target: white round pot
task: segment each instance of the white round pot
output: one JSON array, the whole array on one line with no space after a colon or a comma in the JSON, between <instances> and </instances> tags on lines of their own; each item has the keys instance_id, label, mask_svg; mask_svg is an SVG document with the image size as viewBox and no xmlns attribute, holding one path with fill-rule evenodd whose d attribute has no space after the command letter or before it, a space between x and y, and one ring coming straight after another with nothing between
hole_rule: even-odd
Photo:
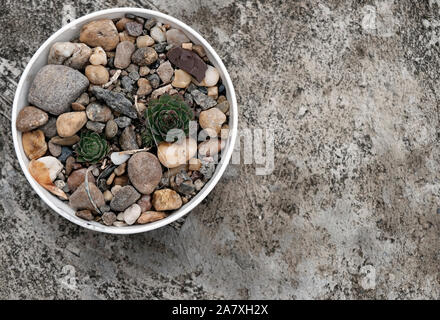
<instances>
[{"instance_id":1,"label":"white round pot","mask_svg":"<svg viewBox=\"0 0 440 320\"><path fill-rule=\"evenodd\" d=\"M237 133L238 112L234 89L228 73L219 56L203 37L186 24L168 15L156 11L134 8L115 8L92 13L75 20L63 27L50 37L38 50L31 59L22 75L16 91L12 112L12 131L15 150L21 167L28 181L39 196L57 213L74 223L91 230L115 234L130 234L150 231L166 225L184 216L197 206L209 193L218 182L225 170L231 157ZM108 226L92 221L87 221L77 217L74 210L38 184L29 173L28 168L29 161L23 150L21 133L17 131L15 126L17 115L22 108L28 105L27 97L30 86L37 72L46 64L50 48L55 42L70 41L78 37L82 26L91 21L106 18L113 19L122 17L128 13L147 18L154 18L158 21L170 25L183 31L194 44L198 44L203 46L210 61L218 70L227 93L227 98L230 104L229 128L230 127L229 137L222 153L222 157L213 176L193 199L169 216L161 220L149 224L120 227Z\"/></svg>"}]
</instances>

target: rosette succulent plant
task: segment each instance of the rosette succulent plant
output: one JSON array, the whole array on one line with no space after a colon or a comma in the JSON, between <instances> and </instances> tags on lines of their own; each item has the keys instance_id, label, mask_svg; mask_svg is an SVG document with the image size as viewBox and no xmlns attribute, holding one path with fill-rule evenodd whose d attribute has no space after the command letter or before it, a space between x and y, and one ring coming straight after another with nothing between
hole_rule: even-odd
<instances>
[{"instance_id":1,"label":"rosette succulent plant","mask_svg":"<svg viewBox=\"0 0 440 320\"><path fill-rule=\"evenodd\" d=\"M109 151L109 147L107 142L105 138L101 137L98 133L89 131L82 134L76 150L78 156L77 159L78 162L84 162L95 163L99 161L106 156Z\"/></svg>"},{"instance_id":2,"label":"rosette succulent plant","mask_svg":"<svg viewBox=\"0 0 440 320\"><path fill-rule=\"evenodd\" d=\"M147 110L145 111L146 127L142 134L142 139L145 146L150 147L163 141L167 140L167 135L173 131L182 130L186 136L188 135L190 119L191 121L194 115L192 111L182 98L178 96L163 95L158 99L154 99L150 100Z\"/></svg>"}]
</instances>

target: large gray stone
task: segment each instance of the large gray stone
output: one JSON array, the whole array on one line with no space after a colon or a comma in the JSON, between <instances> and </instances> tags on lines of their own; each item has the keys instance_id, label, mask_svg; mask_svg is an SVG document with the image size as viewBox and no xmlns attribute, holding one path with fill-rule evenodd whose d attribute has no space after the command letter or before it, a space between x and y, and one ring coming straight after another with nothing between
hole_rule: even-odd
<instances>
[{"instance_id":1,"label":"large gray stone","mask_svg":"<svg viewBox=\"0 0 440 320\"><path fill-rule=\"evenodd\" d=\"M28 98L29 103L38 107L52 114L57 115L69 111L72 102L73 102L86 90L89 85L88 79L80 72L72 68L61 65L47 65L40 69L33 81L29 91Z\"/></svg>"}]
</instances>

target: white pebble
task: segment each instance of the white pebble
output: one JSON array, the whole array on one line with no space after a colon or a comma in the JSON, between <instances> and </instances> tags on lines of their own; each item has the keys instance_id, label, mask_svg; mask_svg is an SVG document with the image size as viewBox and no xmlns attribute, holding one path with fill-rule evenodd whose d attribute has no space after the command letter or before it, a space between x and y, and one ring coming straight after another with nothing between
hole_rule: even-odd
<instances>
[{"instance_id":1,"label":"white pebble","mask_svg":"<svg viewBox=\"0 0 440 320\"><path fill-rule=\"evenodd\" d=\"M166 35L160 27L156 26L157 27L153 27L150 32L151 37L157 42L161 43L166 41Z\"/></svg>"},{"instance_id":2,"label":"white pebble","mask_svg":"<svg viewBox=\"0 0 440 320\"><path fill-rule=\"evenodd\" d=\"M202 82L201 84L204 86L211 87L216 85L219 80L220 75L216 68L209 65L206 67L208 67L205 73L205 77Z\"/></svg>"},{"instance_id":3,"label":"white pebble","mask_svg":"<svg viewBox=\"0 0 440 320\"><path fill-rule=\"evenodd\" d=\"M56 158L51 156L48 156L40 158L36 161L43 163L49 171L49 174L51 181L54 181L59 173L62 171L63 167L62 163Z\"/></svg>"},{"instance_id":4,"label":"white pebble","mask_svg":"<svg viewBox=\"0 0 440 320\"><path fill-rule=\"evenodd\" d=\"M141 214L141 207L137 204L133 204L124 211L124 221L129 225L130 225L134 224Z\"/></svg>"},{"instance_id":5,"label":"white pebble","mask_svg":"<svg viewBox=\"0 0 440 320\"><path fill-rule=\"evenodd\" d=\"M111 155L111 161L116 165L120 165L126 162L130 157L130 155L125 154L121 154L118 152L113 152Z\"/></svg>"}]
</instances>

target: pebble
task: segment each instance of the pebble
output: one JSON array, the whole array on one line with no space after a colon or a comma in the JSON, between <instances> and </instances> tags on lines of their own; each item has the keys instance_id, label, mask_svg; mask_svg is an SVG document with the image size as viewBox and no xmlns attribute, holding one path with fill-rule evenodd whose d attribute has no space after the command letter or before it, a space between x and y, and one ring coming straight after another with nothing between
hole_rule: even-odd
<instances>
[{"instance_id":1,"label":"pebble","mask_svg":"<svg viewBox=\"0 0 440 320\"><path fill-rule=\"evenodd\" d=\"M134 224L141 214L141 208L136 204L132 204L131 206L127 208L124 212L124 221L129 225L130 225Z\"/></svg>"},{"instance_id":2,"label":"pebble","mask_svg":"<svg viewBox=\"0 0 440 320\"><path fill-rule=\"evenodd\" d=\"M167 30L166 35L166 40L168 44L171 44L175 46L179 46L183 43L187 43L191 41L190 40L181 30L172 28L174 29L171 29Z\"/></svg>"},{"instance_id":3,"label":"pebble","mask_svg":"<svg viewBox=\"0 0 440 320\"><path fill-rule=\"evenodd\" d=\"M60 189L64 189L66 185L66 182L62 180L56 180L54 183L56 187L58 187Z\"/></svg>"},{"instance_id":4,"label":"pebble","mask_svg":"<svg viewBox=\"0 0 440 320\"><path fill-rule=\"evenodd\" d=\"M177 191L182 194L189 195L193 194L194 193L196 189L194 184L192 180L190 179L184 181L178 186Z\"/></svg>"},{"instance_id":5,"label":"pebble","mask_svg":"<svg viewBox=\"0 0 440 320\"><path fill-rule=\"evenodd\" d=\"M22 134L22 143L24 151L26 155L30 160L39 158L43 156L46 152L48 148L45 139L44 133L40 130L36 130L32 131L26 132Z\"/></svg>"},{"instance_id":6,"label":"pebble","mask_svg":"<svg viewBox=\"0 0 440 320\"><path fill-rule=\"evenodd\" d=\"M99 207L100 212L104 213L109 212L110 212L111 208L107 205L102 205L104 206Z\"/></svg>"},{"instance_id":7,"label":"pebble","mask_svg":"<svg viewBox=\"0 0 440 320\"><path fill-rule=\"evenodd\" d=\"M74 136L63 138L64 137L55 136L50 139L51 140L49 141L62 146L71 146L79 142L80 138L78 135L74 135Z\"/></svg>"},{"instance_id":8,"label":"pebble","mask_svg":"<svg viewBox=\"0 0 440 320\"><path fill-rule=\"evenodd\" d=\"M165 61L167 62L162 63L157 70L157 73L164 84L168 83L170 82L173 75L174 70L172 67L170 62L169 61Z\"/></svg>"},{"instance_id":9,"label":"pebble","mask_svg":"<svg viewBox=\"0 0 440 320\"><path fill-rule=\"evenodd\" d=\"M152 92L151 97L152 99L156 99L162 95L168 93L173 89L171 85L172 84L167 84L169 85L166 85L157 89Z\"/></svg>"},{"instance_id":10,"label":"pebble","mask_svg":"<svg viewBox=\"0 0 440 320\"><path fill-rule=\"evenodd\" d=\"M149 67L145 66L141 67L140 67L139 71L139 75L141 76L145 76L149 74L150 72L150 71Z\"/></svg>"},{"instance_id":11,"label":"pebble","mask_svg":"<svg viewBox=\"0 0 440 320\"><path fill-rule=\"evenodd\" d=\"M132 104L123 94L114 92L98 87L93 87L92 91L95 96L99 99L104 100L107 105L115 111L123 114L131 118L136 119L137 117L137 113Z\"/></svg>"},{"instance_id":12,"label":"pebble","mask_svg":"<svg viewBox=\"0 0 440 320\"><path fill-rule=\"evenodd\" d=\"M127 68L130 65L131 61L131 57L133 53L135 50L135 45L132 43L128 41L124 41L120 43L119 43L116 49L116 52L114 61L114 65L116 68L123 69Z\"/></svg>"},{"instance_id":13,"label":"pebble","mask_svg":"<svg viewBox=\"0 0 440 320\"><path fill-rule=\"evenodd\" d=\"M123 227L128 225L124 222L122 221L121 221L115 221L113 224L113 226L118 227Z\"/></svg>"},{"instance_id":14,"label":"pebble","mask_svg":"<svg viewBox=\"0 0 440 320\"><path fill-rule=\"evenodd\" d=\"M57 118L55 117L49 117L49 119L47 123L39 128L39 130L43 131L44 134L46 138L52 138L57 135L56 124Z\"/></svg>"},{"instance_id":15,"label":"pebble","mask_svg":"<svg viewBox=\"0 0 440 320\"><path fill-rule=\"evenodd\" d=\"M141 212L144 212L150 210L152 206L151 201L151 196L149 195L143 195L137 202L137 203L141 208Z\"/></svg>"},{"instance_id":16,"label":"pebble","mask_svg":"<svg viewBox=\"0 0 440 320\"><path fill-rule=\"evenodd\" d=\"M22 109L17 116L16 125L17 130L23 132L27 132L35 129L44 125L48 122L49 118L47 113L35 107L31 106L27 106Z\"/></svg>"},{"instance_id":17,"label":"pebble","mask_svg":"<svg viewBox=\"0 0 440 320\"><path fill-rule=\"evenodd\" d=\"M131 119L127 117L123 116L122 116L115 119L114 120L118 127L122 129L124 129L125 128L131 124Z\"/></svg>"},{"instance_id":18,"label":"pebble","mask_svg":"<svg viewBox=\"0 0 440 320\"><path fill-rule=\"evenodd\" d=\"M119 165L127 161L130 157L130 155L125 154L121 154L118 152L113 152L110 157L113 164L118 165Z\"/></svg>"},{"instance_id":19,"label":"pebble","mask_svg":"<svg viewBox=\"0 0 440 320\"><path fill-rule=\"evenodd\" d=\"M130 72L128 76L133 80L135 81L139 80L140 76L138 72L136 71L132 72Z\"/></svg>"},{"instance_id":20,"label":"pebble","mask_svg":"<svg viewBox=\"0 0 440 320\"><path fill-rule=\"evenodd\" d=\"M189 161L189 167L188 169L192 171L196 171L200 169L201 167L201 163L200 159L196 158L191 158Z\"/></svg>"},{"instance_id":21,"label":"pebble","mask_svg":"<svg viewBox=\"0 0 440 320\"><path fill-rule=\"evenodd\" d=\"M87 106L86 111L87 118L92 121L102 122L106 122L112 119L113 119L113 117L112 112L110 108L104 105L97 102L92 102Z\"/></svg>"},{"instance_id":22,"label":"pebble","mask_svg":"<svg viewBox=\"0 0 440 320\"><path fill-rule=\"evenodd\" d=\"M61 155L62 146L55 144L51 142L48 143L48 148L51 155L55 157L57 157Z\"/></svg>"},{"instance_id":23,"label":"pebble","mask_svg":"<svg viewBox=\"0 0 440 320\"><path fill-rule=\"evenodd\" d=\"M84 69L92 53L92 49L83 43L59 42L55 42L52 46L49 52L48 60L48 64L63 65L79 70Z\"/></svg>"},{"instance_id":24,"label":"pebble","mask_svg":"<svg viewBox=\"0 0 440 320\"><path fill-rule=\"evenodd\" d=\"M143 212L137 220L136 222L139 224L144 224L154 222L163 219L167 216L166 214L162 212L152 211L146 211L148 212Z\"/></svg>"},{"instance_id":25,"label":"pebble","mask_svg":"<svg viewBox=\"0 0 440 320\"><path fill-rule=\"evenodd\" d=\"M219 139L215 138L212 138L199 144L198 147L199 154L204 157L207 157L212 156L217 154L222 150L220 149L224 148L225 143Z\"/></svg>"},{"instance_id":26,"label":"pebble","mask_svg":"<svg viewBox=\"0 0 440 320\"><path fill-rule=\"evenodd\" d=\"M159 43L164 42L167 40L165 32L159 27L157 25L150 30L150 35L155 41Z\"/></svg>"},{"instance_id":27,"label":"pebble","mask_svg":"<svg viewBox=\"0 0 440 320\"><path fill-rule=\"evenodd\" d=\"M217 104L215 107L220 110L220 111L224 113L228 112L228 111L230 107L230 105L228 101L226 100L222 102Z\"/></svg>"},{"instance_id":28,"label":"pebble","mask_svg":"<svg viewBox=\"0 0 440 320\"><path fill-rule=\"evenodd\" d=\"M149 19L148 18L144 25L144 28L147 30L151 30L156 24L157 23L155 19L153 18Z\"/></svg>"},{"instance_id":29,"label":"pebble","mask_svg":"<svg viewBox=\"0 0 440 320\"><path fill-rule=\"evenodd\" d=\"M86 109L87 108L83 105L76 102L73 102L71 106L73 111L85 111Z\"/></svg>"},{"instance_id":30,"label":"pebble","mask_svg":"<svg viewBox=\"0 0 440 320\"><path fill-rule=\"evenodd\" d=\"M125 29L130 36L132 36L137 37L141 35L143 31L143 25L137 22L134 21L130 21L125 24Z\"/></svg>"},{"instance_id":31,"label":"pebble","mask_svg":"<svg viewBox=\"0 0 440 320\"><path fill-rule=\"evenodd\" d=\"M191 94L187 92L185 92L184 97L185 102L191 107L193 106L193 99Z\"/></svg>"},{"instance_id":32,"label":"pebble","mask_svg":"<svg viewBox=\"0 0 440 320\"><path fill-rule=\"evenodd\" d=\"M81 30L79 40L84 43L92 47L102 47L106 51L111 51L115 49L119 42L119 38L117 29L112 20L108 19L103 19L90 22L83 26Z\"/></svg>"},{"instance_id":33,"label":"pebble","mask_svg":"<svg viewBox=\"0 0 440 320\"><path fill-rule=\"evenodd\" d=\"M57 132L60 137L70 137L76 134L87 122L87 117L86 112L83 111L79 112L70 112L61 114L58 118L56 124Z\"/></svg>"},{"instance_id":34,"label":"pebble","mask_svg":"<svg viewBox=\"0 0 440 320\"><path fill-rule=\"evenodd\" d=\"M128 185L129 181L129 180L128 176L124 175L125 176L120 176L115 178L114 180L114 184L117 185L125 186Z\"/></svg>"},{"instance_id":35,"label":"pebble","mask_svg":"<svg viewBox=\"0 0 440 320\"><path fill-rule=\"evenodd\" d=\"M72 192L74 192L81 184L85 182L85 175L87 170L86 168L82 168L74 171L70 174L67 180L67 184ZM96 183L95 179L92 173L90 172L89 171L88 178L89 183Z\"/></svg>"},{"instance_id":36,"label":"pebble","mask_svg":"<svg viewBox=\"0 0 440 320\"><path fill-rule=\"evenodd\" d=\"M221 129L222 124L226 121L226 115L218 109L216 108L211 108L211 109L204 111L201 112L199 118L199 122L200 126L204 129L210 129L215 130L216 133L219 134Z\"/></svg>"},{"instance_id":37,"label":"pebble","mask_svg":"<svg viewBox=\"0 0 440 320\"><path fill-rule=\"evenodd\" d=\"M180 47L175 47L168 51L167 56L172 64L194 76L197 81L202 81L205 77L205 73L207 69L207 65L197 54L192 51L186 50Z\"/></svg>"},{"instance_id":38,"label":"pebble","mask_svg":"<svg viewBox=\"0 0 440 320\"><path fill-rule=\"evenodd\" d=\"M194 184L196 191L200 191L203 187L204 186L204 182L202 180L198 179L194 182Z\"/></svg>"},{"instance_id":39,"label":"pebble","mask_svg":"<svg viewBox=\"0 0 440 320\"><path fill-rule=\"evenodd\" d=\"M216 86L212 86L214 87L208 87L208 90L207 95L212 98L215 99L219 98L218 97L218 87Z\"/></svg>"},{"instance_id":40,"label":"pebble","mask_svg":"<svg viewBox=\"0 0 440 320\"><path fill-rule=\"evenodd\" d=\"M85 189L84 183L83 182L69 198L69 204L71 208L78 209L86 209L94 211L94 207L89 198ZM98 208L105 204L105 201L102 193L97 187L94 183L89 183L89 188L91 197L95 203Z\"/></svg>"},{"instance_id":41,"label":"pebble","mask_svg":"<svg viewBox=\"0 0 440 320\"><path fill-rule=\"evenodd\" d=\"M124 174L126 170L127 163L124 163L120 165L116 168L115 168L114 172L116 176L120 176Z\"/></svg>"},{"instance_id":42,"label":"pebble","mask_svg":"<svg viewBox=\"0 0 440 320\"><path fill-rule=\"evenodd\" d=\"M215 67L208 65L207 64L207 69L205 73L205 77L204 78L200 84L202 86L208 87L212 87L216 85L220 77L220 75L218 71Z\"/></svg>"},{"instance_id":43,"label":"pebble","mask_svg":"<svg viewBox=\"0 0 440 320\"><path fill-rule=\"evenodd\" d=\"M103 213L102 218L103 223L108 226L114 225L112 224L116 222L116 217L115 213L108 211L110 212L107 212Z\"/></svg>"},{"instance_id":44,"label":"pebble","mask_svg":"<svg viewBox=\"0 0 440 320\"><path fill-rule=\"evenodd\" d=\"M107 190L105 191L104 191L103 195L106 202L110 202L112 200L113 196L114 195L110 192L112 191Z\"/></svg>"},{"instance_id":45,"label":"pebble","mask_svg":"<svg viewBox=\"0 0 440 320\"><path fill-rule=\"evenodd\" d=\"M177 142L171 143L165 141L160 143L158 147L158 156L159 160L165 167L170 168L174 168L186 163L190 159L197 153L197 143L194 139L190 138L186 138L182 143Z\"/></svg>"},{"instance_id":46,"label":"pebble","mask_svg":"<svg viewBox=\"0 0 440 320\"><path fill-rule=\"evenodd\" d=\"M195 90L191 92L195 102L204 110L210 109L211 108L217 105L217 101L211 97L210 97L207 95L198 90Z\"/></svg>"},{"instance_id":47,"label":"pebble","mask_svg":"<svg viewBox=\"0 0 440 320\"><path fill-rule=\"evenodd\" d=\"M183 49L192 50L193 44L190 42L186 43L182 43L181 45Z\"/></svg>"},{"instance_id":48,"label":"pebble","mask_svg":"<svg viewBox=\"0 0 440 320\"><path fill-rule=\"evenodd\" d=\"M46 156L36 160L32 160L29 165L29 170L32 176L41 184L50 183L55 180L59 173L63 170L63 164L54 157L50 156Z\"/></svg>"},{"instance_id":49,"label":"pebble","mask_svg":"<svg viewBox=\"0 0 440 320\"><path fill-rule=\"evenodd\" d=\"M123 187L119 185L116 185L111 188L111 192L113 196Z\"/></svg>"},{"instance_id":50,"label":"pebble","mask_svg":"<svg viewBox=\"0 0 440 320\"><path fill-rule=\"evenodd\" d=\"M135 72L139 72L139 66L138 66L134 64L130 64L126 69L125 71L129 73Z\"/></svg>"},{"instance_id":51,"label":"pebble","mask_svg":"<svg viewBox=\"0 0 440 320\"><path fill-rule=\"evenodd\" d=\"M125 27L126 23L133 21L133 19L130 19L125 17L121 19L115 24L115 25L118 31L121 32L125 30Z\"/></svg>"},{"instance_id":52,"label":"pebble","mask_svg":"<svg viewBox=\"0 0 440 320\"><path fill-rule=\"evenodd\" d=\"M145 35L138 37L136 40L136 44L138 48L148 47L154 45L155 42L154 39L147 35Z\"/></svg>"},{"instance_id":53,"label":"pebble","mask_svg":"<svg viewBox=\"0 0 440 320\"><path fill-rule=\"evenodd\" d=\"M174 71L174 79L172 83L173 88L174 87L181 88L186 88L191 82L191 75L186 72L183 70L179 69Z\"/></svg>"},{"instance_id":54,"label":"pebble","mask_svg":"<svg viewBox=\"0 0 440 320\"><path fill-rule=\"evenodd\" d=\"M131 43L134 44L136 40L136 37L131 36L125 31L119 33L119 40L120 42L124 42L126 41Z\"/></svg>"},{"instance_id":55,"label":"pebble","mask_svg":"<svg viewBox=\"0 0 440 320\"><path fill-rule=\"evenodd\" d=\"M108 82L110 77L108 71L104 66L100 65L88 65L85 70L85 74L89 81L93 84L98 85L102 85Z\"/></svg>"},{"instance_id":56,"label":"pebble","mask_svg":"<svg viewBox=\"0 0 440 320\"><path fill-rule=\"evenodd\" d=\"M65 146L62 146L61 153L61 154L58 158L58 160L64 163L67 159L69 157L73 154L73 150L69 147Z\"/></svg>"},{"instance_id":57,"label":"pebble","mask_svg":"<svg viewBox=\"0 0 440 320\"><path fill-rule=\"evenodd\" d=\"M111 185L113 183L115 176L116 176L114 172L108 177L107 181L106 179L106 183L107 185Z\"/></svg>"},{"instance_id":58,"label":"pebble","mask_svg":"<svg viewBox=\"0 0 440 320\"><path fill-rule=\"evenodd\" d=\"M202 163L202 168L201 166L200 173L204 175L203 176L204 181L206 181L210 179L214 173L215 171L215 164L213 158L207 157L209 158L205 158L201 159Z\"/></svg>"},{"instance_id":59,"label":"pebble","mask_svg":"<svg viewBox=\"0 0 440 320\"><path fill-rule=\"evenodd\" d=\"M153 195L152 204L156 211L161 211L174 210L179 209L182 205L182 200L178 193L171 189L163 189L161 190L156 190Z\"/></svg>"},{"instance_id":60,"label":"pebble","mask_svg":"<svg viewBox=\"0 0 440 320\"><path fill-rule=\"evenodd\" d=\"M98 122L92 121L88 121L86 124L86 128L92 131L99 133L99 134L102 133L106 125L106 124Z\"/></svg>"},{"instance_id":61,"label":"pebble","mask_svg":"<svg viewBox=\"0 0 440 320\"><path fill-rule=\"evenodd\" d=\"M131 61L139 66L147 66L152 64L157 61L158 57L157 53L153 48L149 47L145 47L143 48L139 48L135 51L131 57Z\"/></svg>"},{"instance_id":62,"label":"pebble","mask_svg":"<svg viewBox=\"0 0 440 320\"><path fill-rule=\"evenodd\" d=\"M71 156L66 159L65 168L65 172L68 177L71 173L73 169L73 166L76 160L75 159L73 156Z\"/></svg>"},{"instance_id":63,"label":"pebble","mask_svg":"<svg viewBox=\"0 0 440 320\"><path fill-rule=\"evenodd\" d=\"M151 93L153 88L152 87L149 80L145 78L141 78L137 81L138 87L137 94L139 97L143 97Z\"/></svg>"},{"instance_id":64,"label":"pebble","mask_svg":"<svg viewBox=\"0 0 440 320\"><path fill-rule=\"evenodd\" d=\"M205 50L204 50L203 46L199 45L193 45L192 48L193 51L195 52L202 58L206 56Z\"/></svg>"},{"instance_id":65,"label":"pebble","mask_svg":"<svg viewBox=\"0 0 440 320\"><path fill-rule=\"evenodd\" d=\"M151 86L155 89L159 87L160 83L160 79L158 75L157 74L153 74L147 77L147 78L150 82Z\"/></svg>"},{"instance_id":66,"label":"pebble","mask_svg":"<svg viewBox=\"0 0 440 320\"><path fill-rule=\"evenodd\" d=\"M105 129L105 135L107 139L111 139L111 138L115 137L118 132L118 127L117 123L113 120L109 120L106 124Z\"/></svg>"},{"instance_id":67,"label":"pebble","mask_svg":"<svg viewBox=\"0 0 440 320\"><path fill-rule=\"evenodd\" d=\"M123 131L120 137L119 142L121 147L123 151L130 150L134 150L139 148L138 144L137 143L136 134L133 126L127 126Z\"/></svg>"},{"instance_id":68,"label":"pebble","mask_svg":"<svg viewBox=\"0 0 440 320\"><path fill-rule=\"evenodd\" d=\"M158 53L162 53L160 54L164 53L167 48L167 44L165 43L158 43L154 45L154 50Z\"/></svg>"},{"instance_id":69,"label":"pebble","mask_svg":"<svg viewBox=\"0 0 440 320\"><path fill-rule=\"evenodd\" d=\"M92 54L89 59L89 62L93 65L101 65L105 66L107 63L107 56L103 48L101 47L95 47L92 52Z\"/></svg>"},{"instance_id":70,"label":"pebble","mask_svg":"<svg viewBox=\"0 0 440 320\"><path fill-rule=\"evenodd\" d=\"M88 105L90 101L89 95L85 92L84 93L83 92L75 102L84 106Z\"/></svg>"},{"instance_id":71,"label":"pebble","mask_svg":"<svg viewBox=\"0 0 440 320\"><path fill-rule=\"evenodd\" d=\"M89 210L81 210L76 212L76 216L80 218L85 220L90 221L94 219L94 217L91 211Z\"/></svg>"},{"instance_id":72,"label":"pebble","mask_svg":"<svg viewBox=\"0 0 440 320\"><path fill-rule=\"evenodd\" d=\"M140 193L145 194L151 194L158 185L162 177L162 168L156 156L151 153L147 152L138 152L131 157L128 163L127 171L129 179L133 185Z\"/></svg>"},{"instance_id":73,"label":"pebble","mask_svg":"<svg viewBox=\"0 0 440 320\"><path fill-rule=\"evenodd\" d=\"M141 196L132 186L128 185L124 186L117 191L110 203L110 206L112 210L117 211L123 211L130 206L136 202Z\"/></svg>"},{"instance_id":74,"label":"pebble","mask_svg":"<svg viewBox=\"0 0 440 320\"><path fill-rule=\"evenodd\" d=\"M35 77L29 90L28 99L29 103L49 113L56 115L69 111L71 104L89 87L89 81L82 73L70 67L59 65L47 65L40 69Z\"/></svg>"},{"instance_id":75,"label":"pebble","mask_svg":"<svg viewBox=\"0 0 440 320\"><path fill-rule=\"evenodd\" d=\"M133 86L135 82L135 81L128 76L123 76L121 80L121 86L126 90L130 92L133 90Z\"/></svg>"}]
</instances>

